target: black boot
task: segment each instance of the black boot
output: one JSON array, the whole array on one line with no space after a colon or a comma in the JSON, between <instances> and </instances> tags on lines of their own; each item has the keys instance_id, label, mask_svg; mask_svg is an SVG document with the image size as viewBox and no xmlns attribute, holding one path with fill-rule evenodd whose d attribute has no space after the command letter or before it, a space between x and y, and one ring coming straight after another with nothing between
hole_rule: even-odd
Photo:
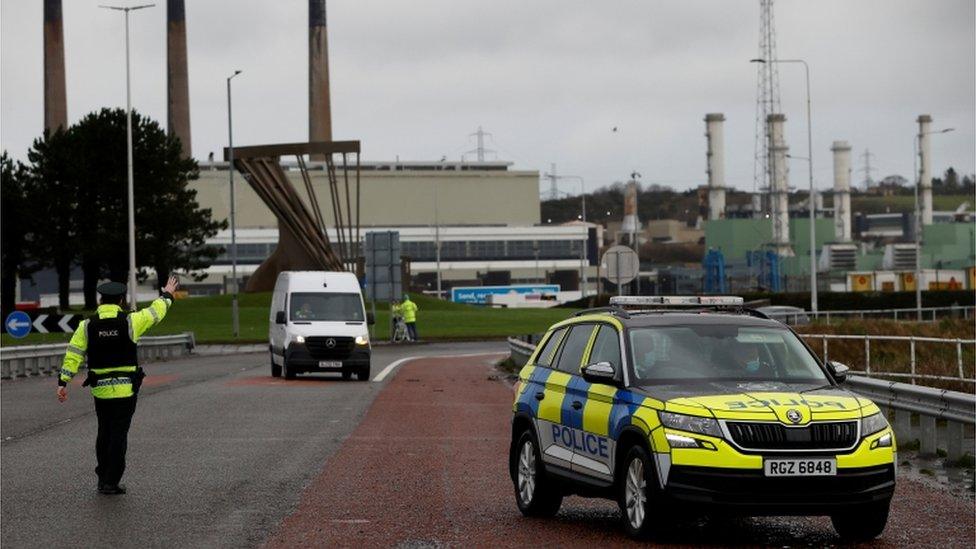
<instances>
[{"instance_id":1,"label":"black boot","mask_svg":"<svg viewBox=\"0 0 976 549\"><path fill-rule=\"evenodd\" d=\"M99 488L99 493L107 495L120 495L126 493L126 489L124 484L102 484Z\"/></svg>"}]
</instances>

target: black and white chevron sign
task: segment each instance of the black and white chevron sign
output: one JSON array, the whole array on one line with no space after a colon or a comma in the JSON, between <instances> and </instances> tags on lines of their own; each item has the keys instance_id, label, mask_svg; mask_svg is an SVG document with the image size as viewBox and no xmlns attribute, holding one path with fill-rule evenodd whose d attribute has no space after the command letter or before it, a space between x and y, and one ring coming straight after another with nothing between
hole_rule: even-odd
<instances>
[{"instance_id":1,"label":"black and white chevron sign","mask_svg":"<svg viewBox=\"0 0 976 549\"><path fill-rule=\"evenodd\" d=\"M84 316L82 315L70 314L64 315L40 313L28 313L31 320L31 332L36 333L73 333ZM3 331L6 332L8 327L4 324Z\"/></svg>"}]
</instances>

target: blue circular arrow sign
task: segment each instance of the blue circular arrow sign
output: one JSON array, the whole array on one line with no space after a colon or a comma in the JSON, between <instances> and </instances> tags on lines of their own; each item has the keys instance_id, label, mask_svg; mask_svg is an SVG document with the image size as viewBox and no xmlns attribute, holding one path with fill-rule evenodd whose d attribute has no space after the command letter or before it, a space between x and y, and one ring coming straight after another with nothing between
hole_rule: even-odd
<instances>
[{"instance_id":1,"label":"blue circular arrow sign","mask_svg":"<svg viewBox=\"0 0 976 549\"><path fill-rule=\"evenodd\" d=\"M14 311L7 316L4 323L8 334L15 338L22 338L28 335L31 330L32 324L29 316L22 311Z\"/></svg>"}]
</instances>

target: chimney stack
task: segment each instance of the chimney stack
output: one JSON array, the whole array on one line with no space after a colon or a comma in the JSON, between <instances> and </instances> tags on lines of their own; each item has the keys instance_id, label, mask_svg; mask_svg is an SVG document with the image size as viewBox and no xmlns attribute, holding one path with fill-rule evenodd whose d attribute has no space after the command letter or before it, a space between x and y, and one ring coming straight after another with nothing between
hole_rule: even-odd
<instances>
[{"instance_id":1,"label":"chimney stack","mask_svg":"<svg viewBox=\"0 0 976 549\"><path fill-rule=\"evenodd\" d=\"M628 244L636 250L638 241L637 234L640 228L640 224L638 216L637 198L638 192L637 181L633 179L627 183L625 188L624 201L624 215L621 227L621 233L628 236Z\"/></svg>"},{"instance_id":2,"label":"chimney stack","mask_svg":"<svg viewBox=\"0 0 976 549\"><path fill-rule=\"evenodd\" d=\"M190 129L190 121L186 38L185 9L184 0L167 0L167 81L168 89L167 112L168 132L179 139L184 157L192 157Z\"/></svg>"},{"instance_id":3,"label":"chimney stack","mask_svg":"<svg viewBox=\"0 0 976 549\"><path fill-rule=\"evenodd\" d=\"M851 161L851 146L845 141L834 141L831 150L833 154L834 186L833 194L835 238L837 242L845 243L850 242L852 237L850 187Z\"/></svg>"},{"instance_id":4,"label":"chimney stack","mask_svg":"<svg viewBox=\"0 0 976 549\"><path fill-rule=\"evenodd\" d=\"M62 4L61 0L44 0L43 6L44 74L44 130L53 134L59 127L67 128L64 44L63 33Z\"/></svg>"},{"instance_id":5,"label":"chimney stack","mask_svg":"<svg viewBox=\"0 0 976 549\"><path fill-rule=\"evenodd\" d=\"M707 144L708 203L709 207L709 220L724 219L726 206L724 166L724 135L723 124L725 119L722 113L711 113L705 115Z\"/></svg>"},{"instance_id":6,"label":"chimney stack","mask_svg":"<svg viewBox=\"0 0 976 549\"><path fill-rule=\"evenodd\" d=\"M769 164L771 175L771 184L770 193L773 228L773 245L777 254L781 256L793 256L789 236L788 174L787 155L789 149L785 142L784 132L785 114L771 114L767 117L769 140Z\"/></svg>"},{"instance_id":7,"label":"chimney stack","mask_svg":"<svg viewBox=\"0 0 976 549\"><path fill-rule=\"evenodd\" d=\"M326 13L326 0L309 0L309 141L332 141L332 136L328 57Z\"/></svg>"},{"instance_id":8,"label":"chimney stack","mask_svg":"<svg viewBox=\"0 0 976 549\"><path fill-rule=\"evenodd\" d=\"M919 170L917 183L919 187L921 214L921 225L931 225L933 221L933 210L932 185L930 132L932 119L930 115L924 114L917 117L917 121L919 125L918 143L919 165Z\"/></svg>"}]
</instances>

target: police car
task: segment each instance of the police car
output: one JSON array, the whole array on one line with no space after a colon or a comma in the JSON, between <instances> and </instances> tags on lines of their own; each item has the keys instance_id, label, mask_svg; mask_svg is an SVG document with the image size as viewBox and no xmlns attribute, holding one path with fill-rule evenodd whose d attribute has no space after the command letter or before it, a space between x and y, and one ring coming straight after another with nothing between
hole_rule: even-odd
<instances>
[{"instance_id":1,"label":"police car","mask_svg":"<svg viewBox=\"0 0 976 549\"><path fill-rule=\"evenodd\" d=\"M676 513L758 515L829 515L838 534L846 540L871 540L883 532L895 486L895 437L884 416L873 402L842 388L848 367L836 362L823 363L789 327L743 307L741 297L623 297L611 299L611 307L584 311L550 328L520 373L515 401L509 466L519 510L526 516L554 516L566 494L617 500L627 533L644 539L667 525Z\"/></svg>"}]
</instances>

